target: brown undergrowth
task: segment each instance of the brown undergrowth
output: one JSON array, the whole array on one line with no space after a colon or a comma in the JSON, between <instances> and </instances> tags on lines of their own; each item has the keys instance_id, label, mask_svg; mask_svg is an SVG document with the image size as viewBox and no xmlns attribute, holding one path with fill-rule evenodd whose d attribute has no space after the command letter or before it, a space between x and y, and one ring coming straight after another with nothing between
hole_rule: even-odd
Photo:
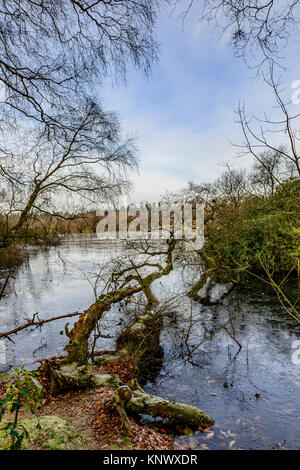
<instances>
[{"instance_id":1,"label":"brown undergrowth","mask_svg":"<svg viewBox=\"0 0 300 470\"><path fill-rule=\"evenodd\" d=\"M114 413L106 403L113 391L107 388L96 388L88 390L72 390L53 397L49 392L45 378L38 378L44 389L44 396L38 416L57 416L65 420L75 429L79 432L82 439L82 448L95 450L120 449L152 450L159 449L163 450L173 449L173 439L150 425L139 425L133 417L129 417L132 428L132 434L129 440L121 426L119 416ZM100 373L114 374L126 383L134 377L134 364L126 357L121 357L102 366L94 366L95 370ZM4 397L7 383L0 381L0 399ZM20 419L29 417L28 413L21 411Z\"/></svg>"}]
</instances>

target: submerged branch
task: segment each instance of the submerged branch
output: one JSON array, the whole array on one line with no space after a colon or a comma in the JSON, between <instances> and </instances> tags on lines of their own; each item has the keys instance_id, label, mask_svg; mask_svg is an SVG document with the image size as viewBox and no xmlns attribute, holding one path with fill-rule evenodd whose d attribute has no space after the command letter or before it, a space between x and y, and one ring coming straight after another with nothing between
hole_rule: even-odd
<instances>
[{"instance_id":1,"label":"submerged branch","mask_svg":"<svg viewBox=\"0 0 300 470\"><path fill-rule=\"evenodd\" d=\"M109 311L112 304L116 303L141 291L143 289L139 286L128 286L127 288L117 289L106 294L102 294L96 302L81 314L80 318L75 324L69 335L70 340L66 348L68 355L65 359L65 362L76 362L82 364L86 363L89 355L88 350L88 343L90 335L105 311Z\"/></svg>"}]
</instances>

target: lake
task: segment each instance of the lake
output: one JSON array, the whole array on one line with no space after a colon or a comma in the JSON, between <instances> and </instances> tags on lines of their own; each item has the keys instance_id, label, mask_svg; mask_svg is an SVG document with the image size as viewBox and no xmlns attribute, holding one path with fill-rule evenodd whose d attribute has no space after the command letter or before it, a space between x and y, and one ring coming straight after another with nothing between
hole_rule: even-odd
<instances>
[{"instance_id":1,"label":"lake","mask_svg":"<svg viewBox=\"0 0 300 470\"><path fill-rule=\"evenodd\" d=\"M156 378L145 385L145 391L202 408L215 420L215 424L208 432L176 437L175 448L208 449L300 449L300 365L292 362L293 342L300 339L300 328L282 309L263 285L254 280L242 288L235 288L219 305L205 306L190 300L183 294L197 274L195 268L181 270L180 263L168 276L155 281L153 289L160 301L166 304L166 316L161 334L161 344L164 350L163 366ZM95 295L93 290L94 274L123 248L120 244L100 241L93 235L64 236L61 245L44 250L33 247L26 249L24 263L16 270L15 279L10 281L5 297L0 301L0 319L1 331L9 330L23 323L36 312L43 319L74 312L81 312L94 302ZM64 326L68 321L70 329L77 317L46 324L40 328L27 329L12 337L13 343L7 340L1 340L6 350L6 363L0 364L0 372L5 373L13 366L23 364L27 367L36 367L39 359L63 354L67 339L64 333ZM101 325L103 334L112 336L98 341L96 349L113 349L116 336L134 319L135 311L133 306L115 306L104 317ZM241 349L223 328L212 337L209 336L232 316L235 336L242 347ZM291 284L291 289L299 289L296 282ZM202 339L209 338L197 348Z\"/></svg>"}]
</instances>

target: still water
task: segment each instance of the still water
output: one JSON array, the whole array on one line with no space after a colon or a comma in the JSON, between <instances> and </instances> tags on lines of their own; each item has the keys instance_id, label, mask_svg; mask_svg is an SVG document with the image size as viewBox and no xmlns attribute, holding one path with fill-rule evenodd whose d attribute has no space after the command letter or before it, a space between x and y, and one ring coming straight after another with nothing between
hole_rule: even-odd
<instances>
[{"instance_id":1,"label":"still water","mask_svg":"<svg viewBox=\"0 0 300 470\"><path fill-rule=\"evenodd\" d=\"M197 449L300 449L300 365L292 362L293 342L300 339L300 329L279 307L265 287L254 282L242 289L236 289L217 306L204 306L177 294L185 292L196 273L178 267L169 276L156 281L153 287L158 298L166 304L167 315L161 337L164 354L163 366L155 380L144 387L147 391L169 399L194 405L204 409L216 422L208 432L176 437L175 447ZM122 247L98 241L92 236L64 237L61 246L44 251L33 248L27 249L24 263L18 268L6 294L0 303L0 331L6 331L22 324L36 312L43 319L84 310L94 301L93 274L108 262ZM14 343L2 339L6 354L6 361L0 364L0 372L4 373L12 367L23 363L28 367L36 367L39 359L63 354L67 339L63 332L67 321L70 329L77 317L46 324L41 328L23 330L12 338ZM125 326L133 320L134 312L128 310L124 322L118 306L114 306L102 321L102 333L112 335L110 339L102 339L96 349L113 349L115 338ZM242 348L222 329L214 336L210 337L211 332L218 330L219 326L227 321L230 313L233 318L234 334ZM191 353L205 337L209 338Z\"/></svg>"}]
</instances>

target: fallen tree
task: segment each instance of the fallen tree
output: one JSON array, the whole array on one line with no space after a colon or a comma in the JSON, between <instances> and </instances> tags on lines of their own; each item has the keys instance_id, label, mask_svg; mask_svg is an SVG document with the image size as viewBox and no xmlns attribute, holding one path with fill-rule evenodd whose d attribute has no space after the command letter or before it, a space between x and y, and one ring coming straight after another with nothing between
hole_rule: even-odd
<instances>
[{"instance_id":1,"label":"fallen tree","mask_svg":"<svg viewBox=\"0 0 300 470\"><path fill-rule=\"evenodd\" d=\"M75 362L79 364L83 364L87 363L89 356L89 339L102 317L104 312L109 311L113 304L118 303L127 298L131 299L135 293L143 292L147 302L147 310L158 303L158 301L152 291L151 286L154 281L170 273L173 268L173 253L176 243L173 237L166 241L167 245L167 250L159 250L155 249L151 251L151 245L146 244L147 246L144 252L145 256L149 257L166 256L165 266L158 262L154 262L144 261L139 264L130 259L126 261L130 262L124 268L112 273L110 282L111 288L108 292L104 293L87 309L82 313L75 312L47 319L40 319L37 312L22 325L5 332L0 332L0 337L4 337L12 341L9 337L24 329L32 327L40 327L46 323L75 316L80 316L79 320L75 323L71 331L65 330L70 342L65 348L68 353L63 360L66 363L70 363ZM141 275L138 270L151 267L157 269L148 274ZM0 300L7 285L9 275L0 291Z\"/></svg>"},{"instance_id":2,"label":"fallen tree","mask_svg":"<svg viewBox=\"0 0 300 470\"><path fill-rule=\"evenodd\" d=\"M94 304L82 313L79 319L75 324L69 335L69 343L66 347L68 354L63 362L70 363L75 362L79 364L85 364L89 358L88 343L91 334L96 327L104 312L109 311L112 305L132 296L137 293L143 292L147 300L147 309L158 303L158 302L151 289L151 284L156 280L170 273L173 268L173 254L176 244L175 239L171 238L167 243L167 251L158 250L144 253L149 257L166 256L165 266L159 263L150 263L146 261L139 264L135 263L132 259L129 259L129 264L117 272L112 274L112 284L119 286L113 289L109 292L101 295ZM156 267L155 271L144 275L140 274L139 269L147 268L150 267Z\"/></svg>"},{"instance_id":3,"label":"fallen tree","mask_svg":"<svg viewBox=\"0 0 300 470\"><path fill-rule=\"evenodd\" d=\"M97 301L81 314L80 318L75 324L69 335L69 343L66 347L68 354L64 361L70 363L75 362L81 364L86 363L89 357L88 344L89 338L92 332L105 311L109 311L113 303L117 303L124 299L133 295L142 290L141 286L128 286L128 287L115 290L106 294L101 295Z\"/></svg>"},{"instance_id":4,"label":"fallen tree","mask_svg":"<svg viewBox=\"0 0 300 470\"><path fill-rule=\"evenodd\" d=\"M205 428L214 424L214 420L209 417L205 412L198 408L190 405L169 401L157 396L147 394L143 390L139 389L134 391L132 395L132 399L127 403L126 408L127 411L135 414L147 414L156 417L168 418L182 424L186 425L191 428Z\"/></svg>"},{"instance_id":5,"label":"fallen tree","mask_svg":"<svg viewBox=\"0 0 300 470\"><path fill-rule=\"evenodd\" d=\"M201 289L205 286L209 278L209 272L208 270L206 271L200 275L200 277L192 286L187 293L187 295L195 300L199 300L199 296L198 294Z\"/></svg>"},{"instance_id":6,"label":"fallen tree","mask_svg":"<svg viewBox=\"0 0 300 470\"><path fill-rule=\"evenodd\" d=\"M127 431L130 432L128 424L124 424L127 420L122 410L122 406L126 412L134 414L148 414L154 417L160 417L169 419L188 426L192 428L204 428L212 425L215 422L203 411L196 407L189 405L166 400L160 397L148 394L139 386L136 380L131 381L127 387L117 376L106 374L97 374L92 371L91 367L87 366L64 365L60 365L58 361L45 361L41 366L39 370L40 374L49 380L51 394L58 394L67 390L77 388L81 389L90 388L107 387L118 392L112 394L110 403L117 407L122 416L122 423ZM125 387L129 394L123 393ZM126 394L128 398L124 398Z\"/></svg>"},{"instance_id":7,"label":"fallen tree","mask_svg":"<svg viewBox=\"0 0 300 470\"><path fill-rule=\"evenodd\" d=\"M235 286L236 284L229 282L225 282L209 276L209 271L202 274L198 280L190 289L186 294L194 300L199 302L203 305L213 305L221 302L223 298L229 294Z\"/></svg>"}]
</instances>

